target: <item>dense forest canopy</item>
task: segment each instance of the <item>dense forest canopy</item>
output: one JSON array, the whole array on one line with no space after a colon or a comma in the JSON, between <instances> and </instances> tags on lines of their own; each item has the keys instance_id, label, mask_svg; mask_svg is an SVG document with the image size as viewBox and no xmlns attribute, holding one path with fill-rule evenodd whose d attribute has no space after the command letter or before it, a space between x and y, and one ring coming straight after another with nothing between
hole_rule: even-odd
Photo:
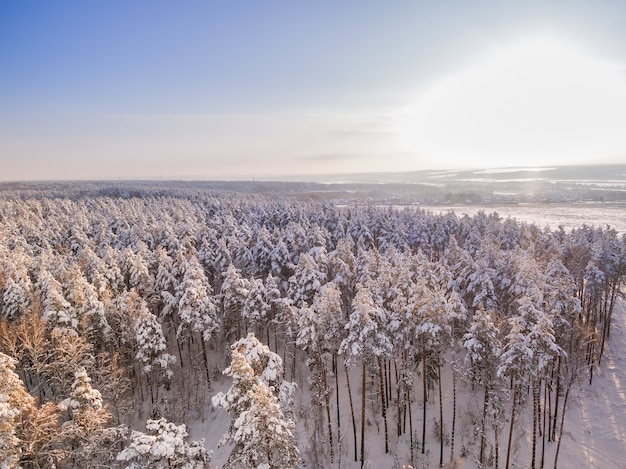
<instances>
[{"instance_id":1,"label":"dense forest canopy","mask_svg":"<svg viewBox=\"0 0 626 469\"><path fill-rule=\"evenodd\" d=\"M514 459L541 468L547 451L557 460L569 392L578 379L591 380L610 336L612 316L626 272L626 240L609 227L583 226L572 231L544 228L481 212L472 217L375 206L339 206L286 196L179 190L173 195L144 189L137 195L4 193L0 207L0 467L207 467L212 454L202 441L190 441L186 425L208 419L209 412L229 412L231 420L221 443L232 449L223 467L299 467L303 461L313 467L363 466L367 458L367 422L376 422L382 452L393 454L398 464L423 465L427 454L441 466L466 457L486 467L509 467ZM463 417L457 408L457 392L480 396L471 436L457 434ZM530 454L515 454L515 438L523 430L532 433ZM308 413L299 412L295 403L307 399Z\"/></svg>"}]
</instances>

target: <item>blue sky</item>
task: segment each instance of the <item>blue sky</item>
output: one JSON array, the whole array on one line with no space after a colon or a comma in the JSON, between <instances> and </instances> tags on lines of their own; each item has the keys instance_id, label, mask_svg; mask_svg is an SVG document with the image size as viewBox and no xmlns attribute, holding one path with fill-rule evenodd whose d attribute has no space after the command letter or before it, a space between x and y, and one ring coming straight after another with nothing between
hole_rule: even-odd
<instances>
[{"instance_id":1,"label":"blue sky","mask_svg":"<svg viewBox=\"0 0 626 469\"><path fill-rule=\"evenodd\" d=\"M621 135L626 121L626 10L623 2L543 1L539 2L301 1L229 2L207 1L0 1L0 180L144 178L177 179L248 179L303 174L598 162L626 162L626 138Z\"/></svg>"}]
</instances>

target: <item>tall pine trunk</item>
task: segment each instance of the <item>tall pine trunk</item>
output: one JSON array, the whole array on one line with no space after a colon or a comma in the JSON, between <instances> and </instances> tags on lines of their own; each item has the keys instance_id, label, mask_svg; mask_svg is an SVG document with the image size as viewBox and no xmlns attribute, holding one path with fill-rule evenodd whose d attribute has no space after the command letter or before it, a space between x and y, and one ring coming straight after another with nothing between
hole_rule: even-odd
<instances>
[{"instance_id":1,"label":"tall pine trunk","mask_svg":"<svg viewBox=\"0 0 626 469\"><path fill-rule=\"evenodd\" d=\"M480 443L480 447L479 460L481 467L484 465L484 458L485 436L486 430L487 412L489 389L489 385L486 383L484 391L484 396L482 417L481 428Z\"/></svg>"},{"instance_id":2,"label":"tall pine trunk","mask_svg":"<svg viewBox=\"0 0 626 469\"><path fill-rule=\"evenodd\" d=\"M203 337L200 337L200 341L202 349L204 366L206 374L207 384L208 389L210 392L211 388L211 383L209 367L205 341L204 342Z\"/></svg>"},{"instance_id":3,"label":"tall pine trunk","mask_svg":"<svg viewBox=\"0 0 626 469\"><path fill-rule=\"evenodd\" d=\"M546 430L546 416L547 418L546 411L547 404L546 402L548 398L548 385L547 380L544 384L544 398L543 415L542 426L543 424L542 439L542 446L541 459L540 468L543 469L545 460L545 452Z\"/></svg>"},{"instance_id":4,"label":"tall pine trunk","mask_svg":"<svg viewBox=\"0 0 626 469\"><path fill-rule=\"evenodd\" d=\"M535 469L536 465L536 457L537 435L537 430L539 425L538 420L538 416L539 412L537 402L537 383L534 378L532 381L532 390L531 388L532 396L533 427L532 436L532 440L531 463L531 468Z\"/></svg>"},{"instance_id":5,"label":"tall pine trunk","mask_svg":"<svg viewBox=\"0 0 626 469\"><path fill-rule=\"evenodd\" d=\"M337 354L333 352L333 366L335 375L336 399L336 410L337 432L338 458L338 466L341 467L341 454L342 450L341 437L341 424L340 411L339 388L339 380L338 375L339 373L338 366Z\"/></svg>"},{"instance_id":6,"label":"tall pine trunk","mask_svg":"<svg viewBox=\"0 0 626 469\"><path fill-rule=\"evenodd\" d=\"M426 355L427 354L423 353L423 408L422 443L422 454L425 454L425 444L426 426L427 408L426 410L427 400L427 372Z\"/></svg>"},{"instance_id":7,"label":"tall pine trunk","mask_svg":"<svg viewBox=\"0 0 626 469\"><path fill-rule=\"evenodd\" d=\"M453 389L453 411L452 418L451 437L450 462L452 463L454 459L454 452L455 434L456 412L456 404L457 406L456 397L456 374L454 368L454 362L452 367Z\"/></svg>"},{"instance_id":8,"label":"tall pine trunk","mask_svg":"<svg viewBox=\"0 0 626 469\"><path fill-rule=\"evenodd\" d=\"M443 431L443 410L442 391L441 368L439 358L437 360L438 374L439 401L439 428L440 450L440 456L439 467L443 467L443 448L444 444Z\"/></svg>"},{"instance_id":9,"label":"tall pine trunk","mask_svg":"<svg viewBox=\"0 0 626 469\"><path fill-rule=\"evenodd\" d=\"M552 423L552 430L551 441L554 441L556 437L557 418L559 405L559 397L561 390L561 356L559 355L557 362L556 390L555 395L554 413Z\"/></svg>"},{"instance_id":10,"label":"tall pine trunk","mask_svg":"<svg viewBox=\"0 0 626 469\"><path fill-rule=\"evenodd\" d=\"M566 392L564 397L564 401L561 416L560 429L559 434L556 451L555 452L554 469L557 469L558 458L564 429L564 424L565 410L567 403L571 387L573 381L568 384Z\"/></svg>"},{"instance_id":11,"label":"tall pine trunk","mask_svg":"<svg viewBox=\"0 0 626 469\"><path fill-rule=\"evenodd\" d=\"M509 433L509 438L507 446L507 454L505 466L505 469L509 469L510 458L512 442L513 432L518 396L518 387L519 386L515 385L513 397L511 416L510 426Z\"/></svg>"},{"instance_id":12,"label":"tall pine trunk","mask_svg":"<svg viewBox=\"0 0 626 469\"><path fill-rule=\"evenodd\" d=\"M386 386L384 382L383 376L382 359L378 357L379 376L382 407L382 414L384 422L385 440L385 454L389 453L389 446L388 427L386 407L387 402L386 395Z\"/></svg>"},{"instance_id":13,"label":"tall pine trunk","mask_svg":"<svg viewBox=\"0 0 626 469\"><path fill-rule=\"evenodd\" d=\"M353 431L354 445L354 459L356 463L358 461L357 444L357 439L355 415L350 381L348 368L344 362L344 367L346 378L351 414Z\"/></svg>"},{"instance_id":14,"label":"tall pine trunk","mask_svg":"<svg viewBox=\"0 0 626 469\"><path fill-rule=\"evenodd\" d=\"M365 426L366 404L366 365L364 360L362 366L362 394L361 398L362 402L361 413L361 442L360 453L361 469L363 469L364 465L364 457L365 449L364 445L365 433Z\"/></svg>"},{"instance_id":15,"label":"tall pine trunk","mask_svg":"<svg viewBox=\"0 0 626 469\"><path fill-rule=\"evenodd\" d=\"M333 463L334 461L334 453L333 436L331 416L330 399L330 394L328 391L328 385L326 372L325 368L321 354L318 353L318 365L321 373L323 393L324 393L325 407L327 418L327 424L329 441L330 451L330 462Z\"/></svg>"},{"instance_id":16,"label":"tall pine trunk","mask_svg":"<svg viewBox=\"0 0 626 469\"><path fill-rule=\"evenodd\" d=\"M407 391L407 400L409 419L410 444L411 463L415 468L415 451L414 436L413 425L412 410L412 406L411 393Z\"/></svg>"}]
</instances>

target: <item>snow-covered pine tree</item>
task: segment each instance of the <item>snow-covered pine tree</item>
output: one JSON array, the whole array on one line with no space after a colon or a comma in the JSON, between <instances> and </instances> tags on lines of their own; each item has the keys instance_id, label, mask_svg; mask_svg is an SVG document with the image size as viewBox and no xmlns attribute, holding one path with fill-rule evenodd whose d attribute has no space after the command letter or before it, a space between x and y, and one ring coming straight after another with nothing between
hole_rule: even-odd
<instances>
[{"instance_id":1,"label":"snow-covered pine tree","mask_svg":"<svg viewBox=\"0 0 626 469\"><path fill-rule=\"evenodd\" d=\"M309 355L307 362L311 374L308 380L313 392L313 403L317 408L324 407L326 414L327 435L329 447L330 462L332 463L334 458L334 444L331 413L331 398L332 386L329 380L340 344L340 340L343 334L342 330L343 326L340 293L338 288L334 283L330 282L322 287L320 294L316 296L312 307L306 306L300 309L298 317L298 332L296 344L304 349ZM321 420L321 412L317 412L318 420ZM337 380L335 384L336 392L338 393ZM336 422L339 428L339 417ZM321 435L313 436L320 439Z\"/></svg>"},{"instance_id":2,"label":"snow-covered pine tree","mask_svg":"<svg viewBox=\"0 0 626 469\"><path fill-rule=\"evenodd\" d=\"M7 280L2 298L3 306L3 314L10 319L14 319L20 316L30 304L29 293L23 284L15 281L10 276Z\"/></svg>"},{"instance_id":3,"label":"snow-covered pine tree","mask_svg":"<svg viewBox=\"0 0 626 469\"><path fill-rule=\"evenodd\" d=\"M346 357L346 364L350 369L355 366L357 359L361 361L362 368L361 425L361 448L360 455L362 468L365 462L365 421L367 369L377 371L380 363L379 358L388 356L392 350L392 345L387 332L384 327L386 319L384 310L376 305L370 289L362 284L358 284L356 294L352 304L352 313L346 327L348 334L341 344L339 353Z\"/></svg>"},{"instance_id":4,"label":"snow-covered pine tree","mask_svg":"<svg viewBox=\"0 0 626 469\"><path fill-rule=\"evenodd\" d=\"M479 459L480 465L484 464L486 427L489 406L493 404L492 394L500 391L496 381L496 377L501 351L500 332L494 321L495 312L490 313L480 309L475 312L470 326L467 332L463 337L463 345L467 351L465 360L468 367L468 376L471 382L483 386L484 390L483 408L481 420L480 447ZM497 443L500 430L499 426L501 422L492 422ZM496 462L498 458L498 444L496 444Z\"/></svg>"},{"instance_id":5,"label":"snow-covered pine tree","mask_svg":"<svg viewBox=\"0 0 626 469\"><path fill-rule=\"evenodd\" d=\"M157 420L147 420L146 426L148 433L132 431L129 445L117 455L117 460L126 463L126 469L141 469L145 468L162 469L205 469L210 459L210 453L204 447L204 440L196 441L186 441L188 434L185 424L177 425L162 418Z\"/></svg>"},{"instance_id":6,"label":"snow-covered pine tree","mask_svg":"<svg viewBox=\"0 0 626 469\"><path fill-rule=\"evenodd\" d=\"M235 431L231 438L234 446L228 461L222 468L227 469L298 469L301 465L295 434L295 425L293 421L286 419L278 404L277 398L272 388L261 382L256 382L248 393L249 407L236 418L233 425Z\"/></svg>"},{"instance_id":7,"label":"snow-covered pine tree","mask_svg":"<svg viewBox=\"0 0 626 469\"><path fill-rule=\"evenodd\" d=\"M61 284L46 270L42 270L39 277L38 287L42 291L43 299L43 310L42 317L46 323L47 329L51 331L56 331L62 334L66 334L77 335L78 321L74 309L64 296Z\"/></svg>"},{"instance_id":8,"label":"snow-covered pine tree","mask_svg":"<svg viewBox=\"0 0 626 469\"><path fill-rule=\"evenodd\" d=\"M22 423L27 415L34 410L34 399L27 391L19 376L15 372L15 360L0 351L0 467L12 468L17 467L22 453L23 439Z\"/></svg>"},{"instance_id":9,"label":"snow-covered pine tree","mask_svg":"<svg viewBox=\"0 0 626 469\"><path fill-rule=\"evenodd\" d=\"M68 457L74 467L91 467L98 465L107 464L114 460L117 446L126 431L125 427L108 427L112 415L103 404L101 393L91 386L91 380L83 367L76 371L70 397L60 403L60 407L68 410L71 419L64 422L61 428L61 435L69 452Z\"/></svg>"},{"instance_id":10,"label":"snow-covered pine tree","mask_svg":"<svg viewBox=\"0 0 626 469\"><path fill-rule=\"evenodd\" d=\"M225 272L222 274L224 278L222 283L220 295L223 313L223 324L225 336L227 340L234 335L240 338L243 332L241 313L247 296L249 284L248 279L242 277L240 273L233 264L230 264Z\"/></svg>"},{"instance_id":11,"label":"snow-covered pine tree","mask_svg":"<svg viewBox=\"0 0 626 469\"><path fill-rule=\"evenodd\" d=\"M262 325L266 324L267 317L270 307L266 299L267 294L262 279L250 279L249 284L248 293L244 302L241 314L246 323L246 331L250 331L260 336L264 328Z\"/></svg>"},{"instance_id":12,"label":"snow-covered pine tree","mask_svg":"<svg viewBox=\"0 0 626 469\"><path fill-rule=\"evenodd\" d=\"M510 422L505 469L509 469L513 436L513 430L517 412L523 390L527 383L527 378L530 373L533 362L533 350L529 347L527 338L528 328L526 318L520 315L509 318L508 322L510 330L505 339L505 345L501 355L499 365L496 376L508 379L512 383L513 395L511 405L511 411Z\"/></svg>"},{"instance_id":13,"label":"snow-covered pine tree","mask_svg":"<svg viewBox=\"0 0 626 469\"><path fill-rule=\"evenodd\" d=\"M295 391L295 383L289 383L282 380L282 360L278 355L270 351L268 347L260 343L251 332L247 337L236 342L231 347L232 358L230 366L225 369L223 373L232 378L233 382L228 392L220 392L212 398L213 406L222 408L231 414L232 418L229 428L221 440L221 445L228 442L237 443L231 454L231 458L239 457L239 447L245 442L235 439L246 435L237 435L238 428L234 425L244 412L250 410L253 405L254 393L251 392L256 385L261 385L276 396L276 401L283 416L287 413L287 421L292 420L288 417L290 413L291 399ZM227 467L239 467L235 464Z\"/></svg>"},{"instance_id":14,"label":"snow-covered pine tree","mask_svg":"<svg viewBox=\"0 0 626 469\"><path fill-rule=\"evenodd\" d=\"M134 328L137 347L136 358L142 366L141 371L146 377L150 391L153 406L158 396L155 396L155 386L157 394L161 373L165 379L170 380L173 374L170 368L171 364L175 363L176 358L166 352L166 343L162 328L157 319L153 314L148 311L146 303L142 298L138 298L138 313Z\"/></svg>"},{"instance_id":15,"label":"snow-covered pine tree","mask_svg":"<svg viewBox=\"0 0 626 469\"><path fill-rule=\"evenodd\" d=\"M202 267L194 256L185 261L183 280L176 289L176 296L180 298L177 308L179 319L179 325L177 331L177 339L190 339L190 335L199 334L200 353L202 353L207 383L210 390L210 373L205 343L213 338L220 328L220 324L217 315L217 303L212 294L212 289L205 275Z\"/></svg>"},{"instance_id":16,"label":"snow-covered pine tree","mask_svg":"<svg viewBox=\"0 0 626 469\"><path fill-rule=\"evenodd\" d=\"M325 272L321 270L309 253L301 253L293 275L289 279L289 296L293 301L295 306L300 307L305 303L312 304L314 296L318 293L321 287L326 281L326 276Z\"/></svg>"}]
</instances>

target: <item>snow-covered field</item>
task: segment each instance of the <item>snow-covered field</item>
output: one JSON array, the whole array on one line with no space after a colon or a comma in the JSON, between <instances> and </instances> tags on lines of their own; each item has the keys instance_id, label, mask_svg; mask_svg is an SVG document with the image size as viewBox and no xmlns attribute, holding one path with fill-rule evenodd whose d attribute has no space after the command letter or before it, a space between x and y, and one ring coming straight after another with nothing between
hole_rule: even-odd
<instances>
[{"instance_id":1,"label":"snow-covered field","mask_svg":"<svg viewBox=\"0 0 626 469\"><path fill-rule=\"evenodd\" d=\"M604 228L609 225L620 233L626 233L626 204L620 203L583 203L573 204L514 204L492 205L422 205L418 207L437 213L452 211L458 215L467 214L471 216L482 210L486 213L496 212L503 218L510 217L522 222L533 223L542 228L548 225L553 231L562 225L566 232L586 224Z\"/></svg>"}]
</instances>

